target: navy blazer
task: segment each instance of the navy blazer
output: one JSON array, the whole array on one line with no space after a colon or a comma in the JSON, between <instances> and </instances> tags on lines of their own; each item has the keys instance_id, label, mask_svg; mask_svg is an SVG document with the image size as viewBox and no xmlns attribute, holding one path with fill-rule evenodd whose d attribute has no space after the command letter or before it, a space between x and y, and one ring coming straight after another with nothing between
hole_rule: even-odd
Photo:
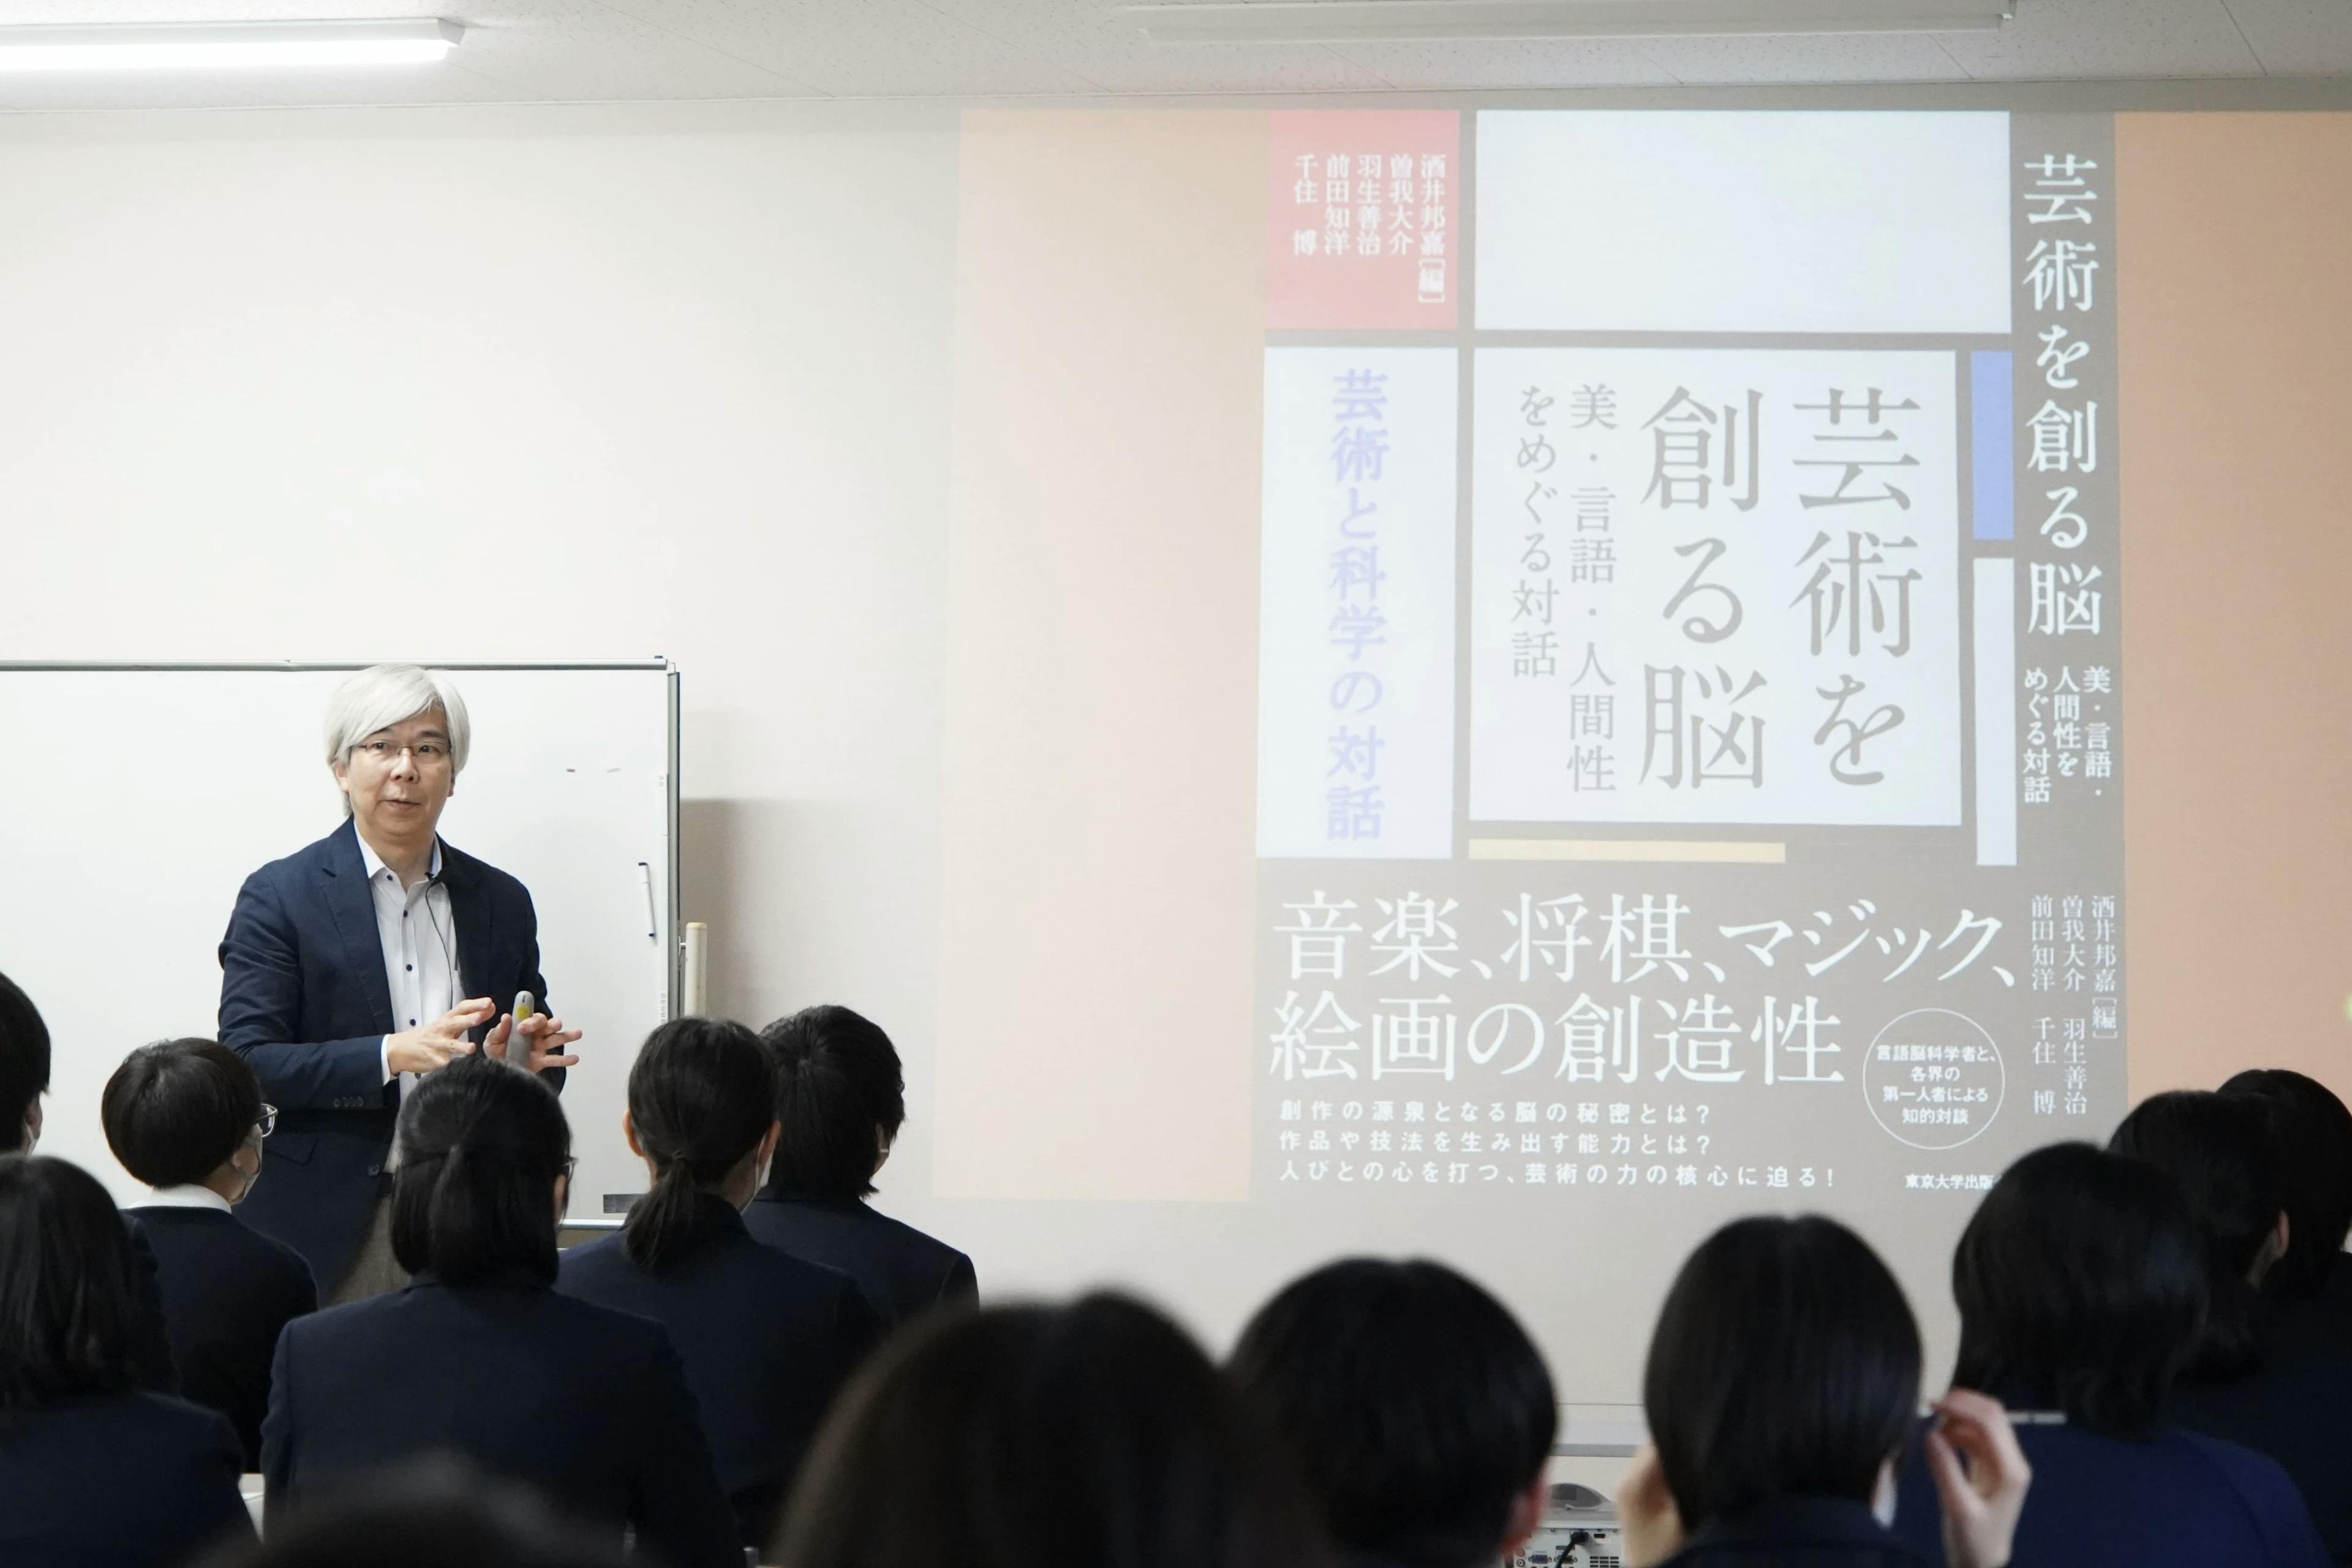
<instances>
[{"instance_id":1,"label":"navy blazer","mask_svg":"<svg viewBox=\"0 0 2352 1568\"><path fill-rule=\"evenodd\" d=\"M427 1270L400 1291L320 1311L289 1322L278 1342L263 1438L267 1528L320 1496L365 1480L387 1466L440 1454L537 1490L557 1510L588 1528L634 1529L640 1544L669 1568L742 1568L743 1555L677 1354L659 1325L562 1296L520 1271L481 1283L450 1286Z\"/></svg>"},{"instance_id":2,"label":"navy blazer","mask_svg":"<svg viewBox=\"0 0 2352 1568\"><path fill-rule=\"evenodd\" d=\"M762 1191L743 1215L751 1235L767 1246L848 1274L856 1280L886 1326L893 1327L937 1305L971 1305L978 1300L974 1268L969 1256L853 1198L824 1198L781 1193L772 1187Z\"/></svg>"},{"instance_id":3,"label":"navy blazer","mask_svg":"<svg viewBox=\"0 0 2352 1568\"><path fill-rule=\"evenodd\" d=\"M332 1291L357 1253L379 1194L400 1102L397 1085L383 1081L382 1039L396 1032L378 925L355 826L350 820L328 837L250 875L241 889L218 954L223 971L218 1037L249 1062L280 1119L264 1148L266 1173L242 1208L246 1223L300 1252L322 1290ZM488 996L505 1012L519 990L544 998L532 902L520 880L442 843L442 877L456 929L460 996ZM560 1092L563 1077L559 1068L546 1077Z\"/></svg>"},{"instance_id":4,"label":"navy blazer","mask_svg":"<svg viewBox=\"0 0 2352 1568\"><path fill-rule=\"evenodd\" d=\"M562 1256L558 1290L565 1295L660 1322L680 1356L744 1544L765 1548L772 1533L776 1512L814 1432L842 1384L880 1336L882 1324L848 1276L763 1247L751 1238L732 1205L707 1194L699 1198L693 1248L661 1274L653 1274L632 1260L619 1234L573 1247Z\"/></svg>"},{"instance_id":5,"label":"navy blazer","mask_svg":"<svg viewBox=\"0 0 2352 1568\"><path fill-rule=\"evenodd\" d=\"M2323 1542L2338 1563L2352 1563L2352 1255L2342 1255L2318 1300L2286 1301L2271 1316L2259 1364L2248 1373L2230 1381L2185 1384L2175 1390L2169 1414L2183 1427L2242 1445L2276 1461L2299 1486Z\"/></svg>"},{"instance_id":6,"label":"navy blazer","mask_svg":"<svg viewBox=\"0 0 2352 1568\"><path fill-rule=\"evenodd\" d=\"M1933 1568L1944 1562L1940 1542L1925 1556L1881 1524L1867 1506L1850 1500L1784 1494L1710 1520L1661 1568Z\"/></svg>"},{"instance_id":7,"label":"navy blazer","mask_svg":"<svg viewBox=\"0 0 2352 1568\"><path fill-rule=\"evenodd\" d=\"M2032 1473L2016 1533L2010 1568L2146 1568L2147 1564L2175 1562L2213 1568L2326 1568L2328 1561L2299 1492L2277 1464L2238 1445L2166 1426L2143 1441L2105 1436L2072 1426L2023 1425L2015 1431ZM1902 1468L1895 1531L1917 1551L1940 1553L1941 1515L1934 1484L1915 1435Z\"/></svg>"},{"instance_id":8,"label":"navy blazer","mask_svg":"<svg viewBox=\"0 0 2352 1568\"><path fill-rule=\"evenodd\" d=\"M317 1293L309 1268L292 1249L247 1227L232 1214L210 1208L145 1206L130 1210L139 1222L158 1260L163 1311L182 1398L226 1415L237 1433L248 1471L260 1469L260 1426L268 1401L270 1370L278 1334L287 1321L317 1310Z\"/></svg>"},{"instance_id":9,"label":"navy blazer","mask_svg":"<svg viewBox=\"0 0 2352 1568\"><path fill-rule=\"evenodd\" d=\"M180 1568L218 1543L252 1538L251 1518L237 1489L243 1457L229 1423L216 1413L148 1392L75 1395L0 1415L0 1561L12 1568Z\"/></svg>"}]
</instances>

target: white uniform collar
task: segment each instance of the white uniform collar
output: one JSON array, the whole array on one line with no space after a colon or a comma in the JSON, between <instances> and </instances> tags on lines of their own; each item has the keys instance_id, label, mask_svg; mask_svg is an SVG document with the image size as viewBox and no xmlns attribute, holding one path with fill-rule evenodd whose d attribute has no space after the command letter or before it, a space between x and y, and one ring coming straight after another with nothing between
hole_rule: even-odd
<instances>
[{"instance_id":1,"label":"white uniform collar","mask_svg":"<svg viewBox=\"0 0 2352 1568\"><path fill-rule=\"evenodd\" d=\"M210 1188L196 1184L181 1184L155 1188L135 1207L211 1208L226 1214L233 1212L230 1203Z\"/></svg>"}]
</instances>

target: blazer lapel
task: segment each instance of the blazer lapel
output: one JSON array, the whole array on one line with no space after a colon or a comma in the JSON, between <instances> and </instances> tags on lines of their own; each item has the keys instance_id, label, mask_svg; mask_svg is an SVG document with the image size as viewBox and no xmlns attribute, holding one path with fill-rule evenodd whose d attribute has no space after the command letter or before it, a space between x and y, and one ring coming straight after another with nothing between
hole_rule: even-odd
<instances>
[{"instance_id":1,"label":"blazer lapel","mask_svg":"<svg viewBox=\"0 0 2352 1568\"><path fill-rule=\"evenodd\" d=\"M374 1025L383 1034L396 1032L380 931L353 822L349 820L326 841L326 852L320 860L324 894L348 963L363 996L372 1007Z\"/></svg>"},{"instance_id":2,"label":"blazer lapel","mask_svg":"<svg viewBox=\"0 0 2352 1568\"><path fill-rule=\"evenodd\" d=\"M493 1018L511 1009L513 994L499 995L492 989L509 978L492 960L499 949L495 908L477 873L477 863L443 841L443 882L449 891L451 913L457 931L460 997L488 995L495 1008Z\"/></svg>"}]
</instances>

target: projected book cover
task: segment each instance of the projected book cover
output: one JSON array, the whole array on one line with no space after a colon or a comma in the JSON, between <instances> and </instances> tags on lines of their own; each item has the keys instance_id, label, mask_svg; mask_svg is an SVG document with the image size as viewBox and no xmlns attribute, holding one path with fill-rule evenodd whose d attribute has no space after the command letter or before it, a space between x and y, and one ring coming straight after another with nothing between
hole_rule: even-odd
<instances>
[{"instance_id":1,"label":"projected book cover","mask_svg":"<svg viewBox=\"0 0 2352 1568\"><path fill-rule=\"evenodd\" d=\"M2067 1136L2102 1136L2124 1110L2121 668L2110 119L2093 115L1356 111L1276 113L1270 128L1257 765L1257 1068L1251 1185L1278 1202L1370 1187L1410 1206L1523 1205L1528 1213L1713 1212L1981 1189L2021 1150Z\"/></svg>"}]
</instances>

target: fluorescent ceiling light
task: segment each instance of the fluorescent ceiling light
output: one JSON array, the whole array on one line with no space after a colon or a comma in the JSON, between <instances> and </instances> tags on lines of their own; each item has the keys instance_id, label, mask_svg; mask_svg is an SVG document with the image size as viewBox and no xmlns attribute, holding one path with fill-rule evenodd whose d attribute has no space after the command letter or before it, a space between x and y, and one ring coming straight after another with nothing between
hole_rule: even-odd
<instances>
[{"instance_id":1,"label":"fluorescent ceiling light","mask_svg":"<svg viewBox=\"0 0 2352 1568\"><path fill-rule=\"evenodd\" d=\"M2015 0L1212 0L1207 4L1131 4L1123 9L1156 44L1306 42L1330 43L1952 32L1992 30L2014 16Z\"/></svg>"},{"instance_id":2,"label":"fluorescent ceiling light","mask_svg":"<svg viewBox=\"0 0 2352 1568\"><path fill-rule=\"evenodd\" d=\"M376 21L0 26L0 73L273 68L284 68L431 63L446 59L462 37L464 29L453 22L428 18Z\"/></svg>"}]
</instances>

